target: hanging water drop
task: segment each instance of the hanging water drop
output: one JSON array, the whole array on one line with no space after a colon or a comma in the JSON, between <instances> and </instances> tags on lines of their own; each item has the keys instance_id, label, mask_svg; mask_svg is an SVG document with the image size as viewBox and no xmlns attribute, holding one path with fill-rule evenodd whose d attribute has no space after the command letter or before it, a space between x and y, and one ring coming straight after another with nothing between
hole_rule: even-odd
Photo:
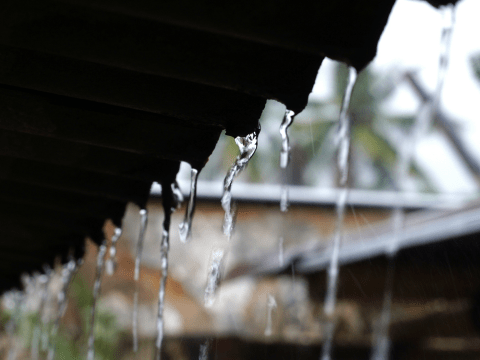
<instances>
[{"instance_id":1,"label":"hanging water drop","mask_svg":"<svg viewBox=\"0 0 480 360\"><path fill-rule=\"evenodd\" d=\"M115 273L117 266L117 261L116 256L117 250L116 245L120 236L121 236L122 232L121 228L116 227L115 231L113 237L112 235L111 244L109 250L109 257L107 260L105 265L106 269L106 273L111 276Z\"/></svg>"},{"instance_id":2,"label":"hanging water drop","mask_svg":"<svg viewBox=\"0 0 480 360\"><path fill-rule=\"evenodd\" d=\"M216 295L216 291L220 282L222 272L223 268L223 263L225 252L223 249L215 249L212 253L212 258L207 279L207 284L205 289L204 298L204 305L207 307L211 307L215 300Z\"/></svg>"},{"instance_id":3,"label":"hanging water drop","mask_svg":"<svg viewBox=\"0 0 480 360\"><path fill-rule=\"evenodd\" d=\"M144 241L145 234L148 221L148 213L146 209L141 209L139 213L140 213L140 231L137 244L136 253L134 274L135 288L134 292L133 315L132 331L133 335L133 351L137 353L138 347L138 297L139 289L140 267Z\"/></svg>"},{"instance_id":4,"label":"hanging water drop","mask_svg":"<svg viewBox=\"0 0 480 360\"><path fill-rule=\"evenodd\" d=\"M273 323L272 320L272 313L275 308L277 308L277 305L275 297L271 294L268 294L267 307L267 321L266 328L264 334L266 336L271 336L272 334Z\"/></svg>"},{"instance_id":5,"label":"hanging water drop","mask_svg":"<svg viewBox=\"0 0 480 360\"><path fill-rule=\"evenodd\" d=\"M188 203L185 215L183 222L179 226L179 235L182 242L184 243L188 242L191 238L191 232L193 217L195 209L196 202L197 182L199 173L197 169L191 168L191 183L190 194Z\"/></svg>"},{"instance_id":6,"label":"hanging water drop","mask_svg":"<svg viewBox=\"0 0 480 360\"><path fill-rule=\"evenodd\" d=\"M258 136L259 130L258 130L244 137L238 137L234 139L239 149L240 153L237 157L234 163L227 173L227 174L224 180L224 189L221 201L222 206L225 212L223 227L223 232L230 240L234 225L234 212L231 203L231 189L234 178L242 171L244 170L257 149L258 141Z\"/></svg>"},{"instance_id":7,"label":"hanging water drop","mask_svg":"<svg viewBox=\"0 0 480 360\"><path fill-rule=\"evenodd\" d=\"M107 249L107 244L106 239L99 247L97 256L96 265L96 273L93 292L93 301L91 310L90 327L89 332L88 343L87 360L94 360L95 356L95 347L94 343L95 339L95 321L96 307L97 303L100 293L101 283L101 279L103 274L105 261L105 256Z\"/></svg>"},{"instance_id":8,"label":"hanging water drop","mask_svg":"<svg viewBox=\"0 0 480 360\"><path fill-rule=\"evenodd\" d=\"M333 317L335 311L339 269L339 254L343 230L343 224L348 194L348 163L350 144L350 121L348 115L348 110L352 93L357 77L357 72L354 67L349 67L349 76L342 103L339 119L339 125L337 135L338 152L337 159L337 169L339 177L339 185L340 191L337 199L336 206L337 219L332 244L331 256L327 273L327 287L324 305L324 313L327 317L328 323L326 327L326 337L322 351L322 360L330 359L335 329L335 325Z\"/></svg>"}]
</instances>

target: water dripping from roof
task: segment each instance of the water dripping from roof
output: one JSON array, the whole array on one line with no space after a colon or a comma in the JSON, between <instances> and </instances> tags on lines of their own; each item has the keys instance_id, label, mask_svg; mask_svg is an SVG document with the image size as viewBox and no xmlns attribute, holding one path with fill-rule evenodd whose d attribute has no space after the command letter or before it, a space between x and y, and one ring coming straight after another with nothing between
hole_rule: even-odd
<instances>
[{"instance_id":1,"label":"water dripping from roof","mask_svg":"<svg viewBox=\"0 0 480 360\"><path fill-rule=\"evenodd\" d=\"M348 195L348 177L350 141L350 120L348 116L348 110L352 93L357 77L357 73L356 69L350 66L347 85L344 94L339 119L339 125L337 135L338 152L337 159L337 169L339 177L339 184L340 192L336 202L336 214L337 212L336 226L333 237L331 255L327 275L327 287L324 305L324 313L327 319L326 336L322 351L322 360L330 360L335 329L334 311L335 313L338 283L339 265L339 252L341 244L343 232L343 224Z\"/></svg>"},{"instance_id":2,"label":"water dripping from roof","mask_svg":"<svg viewBox=\"0 0 480 360\"><path fill-rule=\"evenodd\" d=\"M164 336L164 312L166 288L166 284L168 276L168 263L169 243L171 216L172 214L178 206L178 200L181 200L176 193L175 189L179 187L174 183L169 186L163 186L166 184L162 184L162 200L164 211L164 220L162 224L162 236L160 245L161 267L161 271L162 273L160 283L158 299L158 309L156 327L156 335L154 359L159 360L161 359L161 353Z\"/></svg>"},{"instance_id":3,"label":"water dripping from roof","mask_svg":"<svg viewBox=\"0 0 480 360\"><path fill-rule=\"evenodd\" d=\"M259 130L244 137L238 137L234 139L239 149L240 153L237 157L234 163L227 173L227 174L224 180L224 189L221 201L222 206L225 212L225 215L223 225L223 232L230 240L234 226L234 210L231 203L231 189L234 179L239 173L245 169L256 150L258 145L258 136Z\"/></svg>"},{"instance_id":4,"label":"water dripping from roof","mask_svg":"<svg viewBox=\"0 0 480 360\"><path fill-rule=\"evenodd\" d=\"M135 262L134 275L135 287L134 291L133 312L132 328L133 344L133 351L137 353L138 347L138 299L139 289L140 267L143 249L145 234L148 221L148 213L146 209L141 209L139 213L140 215L140 230L137 244Z\"/></svg>"},{"instance_id":5,"label":"water dripping from roof","mask_svg":"<svg viewBox=\"0 0 480 360\"><path fill-rule=\"evenodd\" d=\"M46 319L44 315L45 309L47 303L49 292L49 285L52 278L52 270L48 267L44 267L45 274L39 275L37 279L40 287L40 302L38 311L39 319L39 323L36 323L33 332L31 346L31 360L38 360L39 356L42 334L46 334L47 342L48 340L48 336L47 323Z\"/></svg>"},{"instance_id":6,"label":"water dripping from roof","mask_svg":"<svg viewBox=\"0 0 480 360\"><path fill-rule=\"evenodd\" d=\"M292 125L295 114L293 111L287 109L284 116L279 130L281 135L282 145L280 156L280 166L284 171L284 175L285 179L284 183L281 188L280 208L282 212L287 212L289 204L289 200L288 187L286 183L287 174L286 174L290 160L290 145L289 143L288 128Z\"/></svg>"},{"instance_id":7,"label":"water dripping from roof","mask_svg":"<svg viewBox=\"0 0 480 360\"><path fill-rule=\"evenodd\" d=\"M179 226L179 232L180 240L184 243L188 243L191 239L192 225L193 217L195 209L196 201L197 185L198 177L199 173L197 169L191 168L191 181L190 194L188 204L186 210L185 216L183 222Z\"/></svg>"},{"instance_id":8,"label":"water dripping from roof","mask_svg":"<svg viewBox=\"0 0 480 360\"><path fill-rule=\"evenodd\" d=\"M115 273L117 266L117 261L116 257L117 251L117 247L116 247L118 240L122 233L122 229L117 227L115 230L113 237L112 235L111 244L109 250L109 256L105 263L106 273L111 276Z\"/></svg>"},{"instance_id":9,"label":"water dripping from roof","mask_svg":"<svg viewBox=\"0 0 480 360\"><path fill-rule=\"evenodd\" d=\"M216 292L221 279L221 275L223 271L224 262L225 250L221 249L214 249L212 253L212 258L207 278L207 282L204 295L204 305L207 307L211 307L215 300L216 296Z\"/></svg>"},{"instance_id":10,"label":"water dripping from roof","mask_svg":"<svg viewBox=\"0 0 480 360\"><path fill-rule=\"evenodd\" d=\"M102 244L99 246L96 263L96 273L94 286L93 293L93 301L91 309L90 328L88 340L87 360L94 360L95 356L95 344L94 346L95 338L95 319L97 302L100 294L101 285L101 281L104 270L105 260L105 255L107 251L107 244L105 239Z\"/></svg>"},{"instance_id":11,"label":"water dripping from roof","mask_svg":"<svg viewBox=\"0 0 480 360\"><path fill-rule=\"evenodd\" d=\"M57 294L57 312L54 323L52 327L50 337L51 341L49 346L47 360L55 360L56 345L55 341L58 333L61 318L64 316L67 306L68 299L67 295L69 287L76 273L81 262L71 258L68 263L63 265L61 271L61 283L62 285L60 290Z\"/></svg>"},{"instance_id":12,"label":"water dripping from roof","mask_svg":"<svg viewBox=\"0 0 480 360\"><path fill-rule=\"evenodd\" d=\"M455 5L449 4L441 8L444 23L443 24L441 35L436 89L431 103L426 102L421 105L409 135L401 144L399 151L399 159L397 163L396 171L397 187L399 191L408 191L407 187L409 175L409 171L412 164L415 150L417 144L425 135L428 130L431 126L439 110L441 95L446 74L449 62L451 41L455 20ZM399 241L400 235L403 230L405 221L405 214L404 209L400 207L396 207L393 212L392 217L393 236L386 250L388 261L382 309L373 333L373 347L371 355L371 360L387 360L389 356L390 345L389 330L391 319L391 313L396 256L399 248Z\"/></svg>"},{"instance_id":13,"label":"water dripping from roof","mask_svg":"<svg viewBox=\"0 0 480 360\"><path fill-rule=\"evenodd\" d=\"M209 339L208 338L205 342L205 343L200 346L199 356L199 360L208 360L208 354L211 340Z\"/></svg>"}]
</instances>

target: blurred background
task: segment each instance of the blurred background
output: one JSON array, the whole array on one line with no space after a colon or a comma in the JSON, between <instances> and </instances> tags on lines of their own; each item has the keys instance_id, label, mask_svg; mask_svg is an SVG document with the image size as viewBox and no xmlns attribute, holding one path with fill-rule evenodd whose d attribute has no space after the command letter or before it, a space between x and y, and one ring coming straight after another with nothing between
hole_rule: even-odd
<instances>
[{"instance_id":1,"label":"blurred background","mask_svg":"<svg viewBox=\"0 0 480 360\"><path fill-rule=\"evenodd\" d=\"M394 281L390 331L392 359L476 359L480 353L480 271L476 241L480 232L480 205L478 199L480 180L480 41L479 2L464 0L457 5L449 65L437 118L421 139L414 143L414 155L405 181L400 184L397 169L402 146L413 135L415 119L422 103L434 95L437 78L443 14L422 1L398 0L379 44L377 58L359 75L350 106L352 124L348 207L341 258L342 264L336 314L335 359L370 359L376 324L381 312L388 263L383 253L392 236L399 236L400 247ZM172 359L198 359L201 345L207 341L210 359L251 359L273 357L279 359L318 359L325 336L323 309L326 259L336 221L336 153L335 136L347 75L347 66L325 59L306 107L290 128L291 162L286 173L279 168L280 137L279 128L286 106L269 100L262 115L258 150L245 171L233 183L233 197L237 202L236 230L230 242L222 232L223 211L220 202L224 177L239 152L233 138L222 135L210 160L200 174L192 240L186 245L179 240L178 227L185 213L185 204L174 213L171 230L170 263L166 294L164 358ZM112 277L104 273L96 323L96 359L141 359L153 356L160 271L160 243L163 214L158 188L154 186L147 209L149 218L143 253L139 289L139 352L132 352L133 273L140 227L139 207L128 206L117 248L118 269ZM57 293L61 287L60 265L50 280L36 281L25 294L13 292L3 296L0 347L4 359L46 359L51 330L58 313ZM57 346L56 359L85 359L97 250L89 241L85 260L68 289L68 305L55 338ZM223 251L222 280L212 307L204 307L204 293L215 250ZM402 234L396 233L391 221L393 212L401 207L407 214ZM184 163L177 178L186 197L190 186L190 166ZM280 212L280 188L288 183L291 204L288 212ZM115 228L108 222L104 228L110 240Z\"/></svg>"}]
</instances>

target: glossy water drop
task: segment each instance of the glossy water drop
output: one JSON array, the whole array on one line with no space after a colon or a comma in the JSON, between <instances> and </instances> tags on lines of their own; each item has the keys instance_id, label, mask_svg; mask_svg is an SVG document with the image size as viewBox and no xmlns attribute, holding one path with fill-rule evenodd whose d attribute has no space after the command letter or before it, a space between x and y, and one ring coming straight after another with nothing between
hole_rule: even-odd
<instances>
[{"instance_id":1,"label":"glossy water drop","mask_svg":"<svg viewBox=\"0 0 480 360\"><path fill-rule=\"evenodd\" d=\"M137 353L138 347L138 298L139 288L140 268L141 260L143 249L144 239L148 222L148 213L146 209L141 209L139 213L140 213L140 230L138 239L137 243L134 274L135 288L134 292L133 313L132 333L133 337L133 351Z\"/></svg>"},{"instance_id":2,"label":"glossy water drop","mask_svg":"<svg viewBox=\"0 0 480 360\"><path fill-rule=\"evenodd\" d=\"M109 257L106 261L105 267L106 269L106 273L111 276L115 273L117 266L117 261L116 256L117 250L116 246L119 239L122 233L121 229L117 227L115 230L113 237L112 235L111 244L109 250Z\"/></svg>"},{"instance_id":3,"label":"glossy water drop","mask_svg":"<svg viewBox=\"0 0 480 360\"><path fill-rule=\"evenodd\" d=\"M94 346L95 338L95 319L97 302L100 294L101 285L101 281L104 270L105 260L105 255L107 251L107 244L106 239L99 247L97 256L96 265L96 273L93 292L93 301L91 310L90 327L88 341L87 360L94 360L95 356L95 344Z\"/></svg>"},{"instance_id":4,"label":"glossy water drop","mask_svg":"<svg viewBox=\"0 0 480 360\"><path fill-rule=\"evenodd\" d=\"M231 201L231 189L234 178L242 171L244 170L257 149L258 141L258 130L244 137L237 137L235 140L240 152L231 168L229 170L224 180L224 186L223 195L221 201L222 206L225 212L225 215L223 225L223 231L230 239L234 226L234 210Z\"/></svg>"},{"instance_id":5,"label":"glossy water drop","mask_svg":"<svg viewBox=\"0 0 480 360\"><path fill-rule=\"evenodd\" d=\"M188 203L185 215L183 222L179 226L179 232L180 240L184 243L190 241L191 237L192 225L193 217L195 209L196 202L197 182L199 173L197 169L191 168L191 183L190 194Z\"/></svg>"}]
</instances>

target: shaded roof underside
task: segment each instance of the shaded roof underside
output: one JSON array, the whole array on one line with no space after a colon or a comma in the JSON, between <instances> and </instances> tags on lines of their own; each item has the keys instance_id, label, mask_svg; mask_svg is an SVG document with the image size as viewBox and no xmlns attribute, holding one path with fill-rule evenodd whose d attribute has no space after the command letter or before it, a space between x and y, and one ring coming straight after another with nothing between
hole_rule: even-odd
<instances>
[{"instance_id":1,"label":"shaded roof underside","mask_svg":"<svg viewBox=\"0 0 480 360\"><path fill-rule=\"evenodd\" d=\"M20 273L41 268L44 263L52 263L57 254L65 256L74 248L76 256L82 256L85 235L97 242L103 241L103 221L109 217L119 226L127 202L132 201L143 207L147 201L152 181L169 184L177 172L181 160L201 169L211 154L222 130L233 136L244 136L255 129L267 99L276 99L286 104L289 109L299 113L305 106L324 56L345 61L361 70L375 55L377 43L395 0L262 1L233 2L124 0L3 0L0 6L0 206L2 213L0 228L0 292L17 284Z\"/></svg>"}]
</instances>

